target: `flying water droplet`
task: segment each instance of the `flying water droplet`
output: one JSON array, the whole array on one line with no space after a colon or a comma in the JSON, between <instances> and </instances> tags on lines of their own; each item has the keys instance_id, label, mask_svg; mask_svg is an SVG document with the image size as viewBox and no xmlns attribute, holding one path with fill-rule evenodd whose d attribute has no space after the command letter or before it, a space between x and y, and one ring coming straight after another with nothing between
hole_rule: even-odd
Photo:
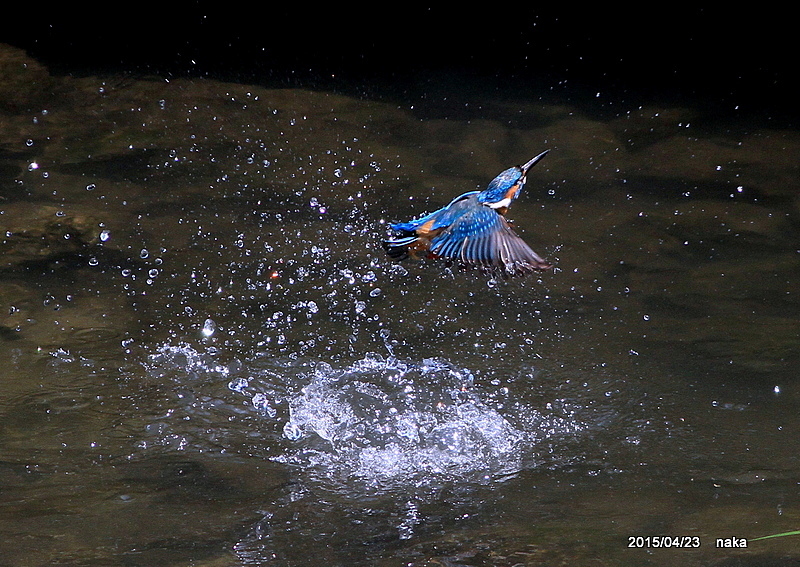
<instances>
[{"instance_id":1,"label":"flying water droplet","mask_svg":"<svg viewBox=\"0 0 800 567\"><path fill-rule=\"evenodd\" d=\"M211 337L215 333L216 329L216 324L211 318L207 318L204 323L202 330L203 337Z\"/></svg>"},{"instance_id":2,"label":"flying water droplet","mask_svg":"<svg viewBox=\"0 0 800 567\"><path fill-rule=\"evenodd\" d=\"M294 441L298 440L303 436L303 432L301 428L293 422L289 421L284 425L283 430L283 435L289 440Z\"/></svg>"},{"instance_id":3,"label":"flying water droplet","mask_svg":"<svg viewBox=\"0 0 800 567\"><path fill-rule=\"evenodd\" d=\"M270 417L275 417L277 411L269 404L269 400L266 394L260 392L253 395L251 401L254 408L261 413Z\"/></svg>"},{"instance_id":4,"label":"flying water droplet","mask_svg":"<svg viewBox=\"0 0 800 567\"><path fill-rule=\"evenodd\" d=\"M243 393L249 385L249 381L245 378L241 377L237 377L230 381L228 385L229 389L239 393Z\"/></svg>"}]
</instances>

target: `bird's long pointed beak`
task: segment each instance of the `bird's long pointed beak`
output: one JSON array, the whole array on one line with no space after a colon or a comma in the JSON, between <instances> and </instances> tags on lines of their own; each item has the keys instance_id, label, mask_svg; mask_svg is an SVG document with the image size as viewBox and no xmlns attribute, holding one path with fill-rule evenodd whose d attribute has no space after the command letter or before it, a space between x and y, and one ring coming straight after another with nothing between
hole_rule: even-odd
<instances>
[{"instance_id":1,"label":"bird's long pointed beak","mask_svg":"<svg viewBox=\"0 0 800 567\"><path fill-rule=\"evenodd\" d=\"M525 164L521 166L521 168L523 175L527 173L528 170L541 160L544 156L548 154L550 150L548 149L539 154L533 158Z\"/></svg>"}]
</instances>

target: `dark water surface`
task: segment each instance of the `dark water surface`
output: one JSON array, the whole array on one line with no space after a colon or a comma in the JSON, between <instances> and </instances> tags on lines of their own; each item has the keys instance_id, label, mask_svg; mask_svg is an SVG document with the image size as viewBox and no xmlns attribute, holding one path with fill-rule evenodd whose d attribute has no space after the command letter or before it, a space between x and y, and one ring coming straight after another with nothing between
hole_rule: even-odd
<instances>
[{"instance_id":1,"label":"dark water surface","mask_svg":"<svg viewBox=\"0 0 800 567\"><path fill-rule=\"evenodd\" d=\"M54 76L19 50L0 46L0 361L0 565L387 565L755 565L800 563L800 537L754 538L800 529L800 379L799 132L767 117L753 120L732 107L705 109L598 97L589 105L552 96L514 99L497 90L405 100L189 79ZM387 223L426 213L549 147L551 154L536 167L509 215L531 246L558 267L542 275L502 282L430 262L393 263L379 247ZM692 536L699 549L629 548L630 536ZM717 538L749 538L747 549L716 548Z\"/></svg>"}]
</instances>

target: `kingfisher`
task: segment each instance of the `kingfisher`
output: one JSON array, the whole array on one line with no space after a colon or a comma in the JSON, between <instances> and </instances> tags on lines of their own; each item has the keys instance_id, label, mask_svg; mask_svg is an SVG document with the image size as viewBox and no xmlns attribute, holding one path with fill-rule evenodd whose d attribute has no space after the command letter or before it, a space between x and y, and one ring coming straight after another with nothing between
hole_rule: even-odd
<instances>
[{"instance_id":1,"label":"kingfisher","mask_svg":"<svg viewBox=\"0 0 800 567\"><path fill-rule=\"evenodd\" d=\"M514 231L505 216L511 204L518 196L525 183L527 172L550 151L546 150L523 165L509 168L495 177L483 191L472 191L461 194L444 207L412 221L388 225L392 232L382 245L389 256L398 259L417 257L417 253L427 251L430 256L456 261L466 266L478 267L490 272L498 272L506 276L525 275L537 270L545 270L553 267L529 247Z\"/></svg>"}]
</instances>

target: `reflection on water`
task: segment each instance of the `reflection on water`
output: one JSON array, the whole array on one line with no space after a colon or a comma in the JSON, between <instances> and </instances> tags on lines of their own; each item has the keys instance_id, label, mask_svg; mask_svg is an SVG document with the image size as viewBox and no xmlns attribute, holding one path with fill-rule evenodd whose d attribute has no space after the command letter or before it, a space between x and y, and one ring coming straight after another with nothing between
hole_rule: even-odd
<instances>
[{"instance_id":1,"label":"reflection on water","mask_svg":"<svg viewBox=\"0 0 800 567\"><path fill-rule=\"evenodd\" d=\"M5 369L0 397L1 555L7 564L383 564L387 565L654 564L797 560L797 538L776 538L739 550L715 549L717 537L754 537L798 529L798 361L797 132L736 116L721 124L688 107L581 108L548 99L504 100L494 91L451 113L436 101L369 101L331 93L187 80L54 77L19 51L0 46L0 65L9 70L0 91L0 273L0 354ZM427 261L392 262L379 247L387 224L442 205L544 147L552 148L508 214L529 244L557 265L553 272L504 282ZM700 550L628 550L628 535L698 535Z\"/></svg>"}]
</instances>

